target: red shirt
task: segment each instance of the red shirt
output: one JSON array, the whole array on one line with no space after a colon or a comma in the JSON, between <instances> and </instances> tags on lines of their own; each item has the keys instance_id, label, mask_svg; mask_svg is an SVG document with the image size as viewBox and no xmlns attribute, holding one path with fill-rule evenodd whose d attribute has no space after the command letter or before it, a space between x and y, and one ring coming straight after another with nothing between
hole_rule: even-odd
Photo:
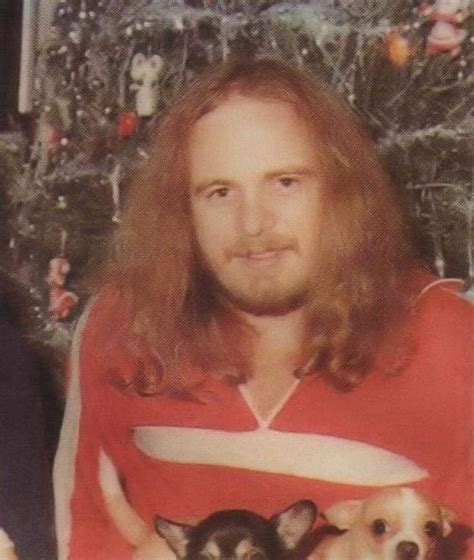
<instances>
[{"instance_id":1,"label":"red shirt","mask_svg":"<svg viewBox=\"0 0 474 560\"><path fill-rule=\"evenodd\" d=\"M453 291L460 284L437 280L420 292L411 326L417 349L401 375L389 376L374 372L358 388L344 394L316 375L300 380L268 422L259 421L240 388L209 377L202 390L207 403L173 399L168 396L144 397L121 391L110 383L107 366L98 351L94 317L100 312L101 300L96 300L76 337L68 401L55 471L60 560L114 560L131 558L131 548L113 524L105 508L99 478L99 456L102 449L114 463L132 507L150 526L155 513L176 521L192 522L220 509L250 509L268 517L302 498L312 499L321 510L340 500L365 496L386 485L414 486L457 512L461 523L472 526L472 486L470 482L471 421L472 305Z\"/></svg>"}]
</instances>

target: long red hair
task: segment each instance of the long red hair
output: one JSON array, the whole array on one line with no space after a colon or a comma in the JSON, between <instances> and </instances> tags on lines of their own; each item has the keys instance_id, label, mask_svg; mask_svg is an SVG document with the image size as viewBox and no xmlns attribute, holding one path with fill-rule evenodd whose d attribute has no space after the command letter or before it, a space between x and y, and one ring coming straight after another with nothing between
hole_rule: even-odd
<instances>
[{"instance_id":1,"label":"long red hair","mask_svg":"<svg viewBox=\"0 0 474 560\"><path fill-rule=\"evenodd\" d=\"M245 325L238 323L221 302L210 280L202 270L194 249L190 209L187 152L189 131L199 118L234 93L290 103L314 131L314 145L322 175L322 204L318 256L315 266L312 297L308 307L309 333L297 375L321 371L339 386L349 388L360 382L371 367L384 338L400 324L409 307L409 295L402 288L403 279L412 261L412 252L396 192L378 160L371 141L353 114L333 93L304 73L281 61L266 58L252 61L231 61L199 77L176 101L157 127L149 149L149 160L133 182L112 255L101 281L116 302L104 316L104 325L112 323L118 328L116 338L139 356L147 357L136 376L127 381L133 389L150 394L165 388L179 392L193 384L193 372L199 370L241 381L251 375L251 332Z\"/></svg>"}]
</instances>

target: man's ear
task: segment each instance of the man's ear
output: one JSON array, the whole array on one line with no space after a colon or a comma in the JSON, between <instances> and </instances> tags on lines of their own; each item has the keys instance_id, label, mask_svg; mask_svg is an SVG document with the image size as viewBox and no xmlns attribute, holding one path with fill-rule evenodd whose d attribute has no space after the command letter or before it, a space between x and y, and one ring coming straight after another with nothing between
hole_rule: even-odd
<instances>
[{"instance_id":1,"label":"man's ear","mask_svg":"<svg viewBox=\"0 0 474 560\"><path fill-rule=\"evenodd\" d=\"M348 500L337 503L324 511L323 515L330 524L341 530L349 530L356 524L360 517L363 500Z\"/></svg>"},{"instance_id":2,"label":"man's ear","mask_svg":"<svg viewBox=\"0 0 474 560\"><path fill-rule=\"evenodd\" d=\"M317 517L317 507L311 500L301 500L280 513L272 517L270 521L275 525L277 532L282 543L287 550L292 550L296 548L302 539L312 527Z\"/></svg>"},{"instance_id":3,"label":"man's ear","mask_svg":"<svg viewBox=\"0 0 474 560\"><path fill-rule=\"evenodd\" d=\"M189 536L193 526L176 523L156 515L154 521L155 530L159 535L165 539L167 543L180 560L181 559L185 558L187 552L187 548L189 541Z\"/></svg>"},{"instance_id":4,"label":"man's ear","mask_svg":"<svg viewBox=\"0 0 474 560\"><path fill-rule=\"evenodd\" d=\"M446 506L440 506L440 510L442 522L442 536L445 537L451 533L452 529L452 523L456 522L457 517L456 513L450 508Z\"/></svg>"}]
</instances>

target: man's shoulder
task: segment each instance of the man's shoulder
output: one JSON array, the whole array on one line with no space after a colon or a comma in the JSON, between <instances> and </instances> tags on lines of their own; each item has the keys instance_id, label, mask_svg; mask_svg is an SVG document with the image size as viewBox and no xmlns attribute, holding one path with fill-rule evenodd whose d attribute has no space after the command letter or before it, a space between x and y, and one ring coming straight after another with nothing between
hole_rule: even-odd
<instances>
[{"instance_id":1,"label":"man's shoulder","mask_svg":"<svg viewBox=\"0 0 474 560\"><path fill-rule=\"evenodd\" d=\"M102 369L105 363L111 363L125 358L126 346L124 339L123 329L126 319L124 301L119 290L107 287L90 299L78 323L74 337L72 351L72 358L76 353L80 358L82 365L86 365L88 369L98 366Z\"/></svg>"},{"instance_id":2,"label":"man's shoulder","mask_svg":"<svg viewBox=\"0 0 474 560\"><path fill-rule=\"evenodd\" d=\"M114 286L105 286L97 293L90 298L82 316L81 320L86 319L85 324L87 331L93 330L96 331L104 331L109 334L117 330L117 328L127 322L127 318L130 316L131 304L130 306L131 298L127 295L126 291Z\"/></svg>"},{"instance_id":3,"label":"man's shoulder","mask_svg":"<svg viewBox=\"0 0 474 560\"><path fill-rule=\"evenodd\" d=\"M441 326L446 326L455 325L458 327L464 327L472 329L474 318L474 302L463 291L465 283L462 280L454 278L439 278L433 277L430 282L423 286L415 298L415 309L419 310L427 322Z\"/></svg>"},{"instance_id":4,"label":"man's shoulder","mask_svg":"<svg viewBox=\"0 0 474 560\"><path fill-rule=\"evenodd\" d=\"M464 374L470 379L470 371L473 355L474 305L463 293L464 282L456 279L447 279L433 278L429 283L425 284L416 297L414 305L414 323L415 329L413 333L424 364L429 363L431 370L430 375L434 375L433 371L444 369L451 372L451 378L454 371L464 372L459 379L465 379Z\"/></svg>"}]
</instances>

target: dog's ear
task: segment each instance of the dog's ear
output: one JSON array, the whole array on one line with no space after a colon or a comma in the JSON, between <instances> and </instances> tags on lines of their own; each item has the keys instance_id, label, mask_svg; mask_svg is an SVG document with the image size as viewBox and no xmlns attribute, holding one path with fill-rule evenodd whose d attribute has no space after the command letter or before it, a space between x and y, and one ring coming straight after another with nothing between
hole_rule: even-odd
<instances>
[{"instance_id":1,"label":"dog's ear","mask_svg":"<svg viewBox=\"0 0 474 560\"><path fill-rule=\"evenodd\" d=\"M451 533L452 529L452 524L457 520L457 514L450 508L445 505L440 506L440 510L442 522L442 536L445 537Z\"/></svg>"},{"instance_id":2,"label":"dog's ear","mask_svg":"<svg viewBox=\"0 0 474 560\"><path fill-rule=\"evenodd\" d=\"M346 500L348 501L338 502L324 511L324 516L329 523L341 530L349 530L355 525L360 517L363 500Z\"/></svg>"},{"instance_id":3,"label":"dog's ear","mask_svg":"<svg viewBox=\"0 0 474 560\"><path fill-rule=\"evenodd\" d=\"M311 500L302 500L297 502L288 508L272 517L270 521L276 528L279 538L286 550L292 550L296 548L300 542L302 538L306 535L313 525L317 516L317 507Z\"/></svg>"},{"instance_id":4,"label":"dog's ear","mask_svg":"<svg viewBox=\"0 0 474 560\"><path fill-rule=\"evenodd\" d=\"M170 547L179 559L185 558L190 535L193 527L189 525L182 524L171 521L156 515L154 521L155 530L160 536L164 538Z\"/></svg>"}]
</instances>

